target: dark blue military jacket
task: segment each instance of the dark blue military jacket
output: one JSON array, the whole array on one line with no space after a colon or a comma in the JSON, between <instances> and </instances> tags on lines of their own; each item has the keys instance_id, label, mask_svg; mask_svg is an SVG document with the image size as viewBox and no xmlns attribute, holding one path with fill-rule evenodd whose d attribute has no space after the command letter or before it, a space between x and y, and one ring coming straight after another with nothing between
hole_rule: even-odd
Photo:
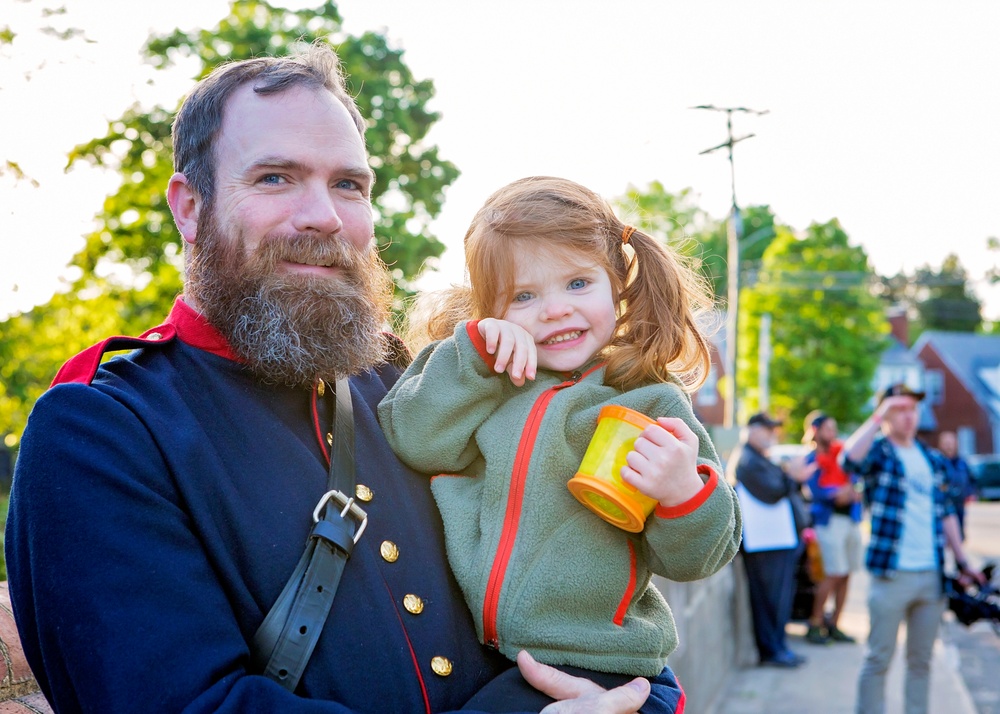
<instances>
[{"instance_id":1,"label":"dark blue military jacket","mask_svg":"<svg viewBox=\"0 0 1000 714\"><path fill-rule=\"evenodd\" d=\"M244 369L215 331L180 300L167 323L137 342L101 345L71 361L35 406L23 437L13 483L6 546L11 597L29 663L56 711L145 712L430 712L457 708L508 663L483 649L445 561L441 525L425 478L406 470L394 457L375 419L376 405L399 374L390 365L352 379L359 484L370 491L368 527L351 557L323 634L294 696L267 678L248 674L248 644L303 552L315 505L325 490L327 477L322 445L332 416L332 389L313 403L314 391L264 385ZM104 349L145 343L140 349L97 366Z\"/></svg>"}]
</instances>

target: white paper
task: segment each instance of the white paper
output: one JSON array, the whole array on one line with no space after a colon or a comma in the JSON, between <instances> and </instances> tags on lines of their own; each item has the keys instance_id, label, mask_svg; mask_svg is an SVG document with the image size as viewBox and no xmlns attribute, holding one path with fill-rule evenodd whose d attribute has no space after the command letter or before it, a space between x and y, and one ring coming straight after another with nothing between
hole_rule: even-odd
<instances>
[{"instance_id":1,"label":"white paper","mask_svg":"<svg viewBox=\"0 0 1000 714\"><path fill-rule=\"evenodd\" d=\"M736 490L740 503L743 522L743 548L749 552L794 548L798 544L791 504L787 497L773 504L767 504L755 498L741 483L737 483Z\"/></svg>"}]
</instances>

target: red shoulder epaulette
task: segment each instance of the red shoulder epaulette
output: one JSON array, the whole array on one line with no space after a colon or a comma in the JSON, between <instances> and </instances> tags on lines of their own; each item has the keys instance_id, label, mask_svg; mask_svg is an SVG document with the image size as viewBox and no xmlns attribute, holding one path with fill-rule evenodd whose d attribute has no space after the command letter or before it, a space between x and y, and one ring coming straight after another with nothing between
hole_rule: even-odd
<instances>
[{"instance_id":1,"label":"red shoulder epaulette","mask_svg":"<svg viewBox=\"0 0 1000 714\"><path fill-rule=\"evenodd\" d=\"M71 358L62 366L49 387L59 384L72 383L90 384L95 376L105 353L169 343L176 338L177 330L173 324L165 324L146 331L138 337L118 336L108 338L90 347Z\"/></svg>"}]
</instances>

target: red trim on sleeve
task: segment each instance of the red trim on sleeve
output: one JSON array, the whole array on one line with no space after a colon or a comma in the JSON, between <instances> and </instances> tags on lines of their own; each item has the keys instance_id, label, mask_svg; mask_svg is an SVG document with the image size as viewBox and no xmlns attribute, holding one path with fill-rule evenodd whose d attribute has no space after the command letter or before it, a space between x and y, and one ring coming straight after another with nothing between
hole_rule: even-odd
<instances>
[{"instance_id":1,"label":"red trim on sleeve","mask_svg":"<svg viewBox=\"0 0 1000 714\"><path fill-rule=\"evenodd\" d=\"M657 506L654 512L657 517L664 518L675 518L685 516L697 510L710 496L715 489L718 481L718 475L712 467L706 464L698 464L697 473L710 476L700 491L687 501L672 507Z\"/></svg>"},{"instance_id":2,"label":"red trim on sleeve","mask_svg":"<svg viewBox=\"0 0 1000 714\"><path fill-rule=\"evenodd\" d=\"M431 481L440 478L474 478L475 476L471 474L442 473L431 476Z\"/></svg>"},{"instance_id":3,"label":"red trim on sleeve","mask_svg":"<svg viewBox=\"0 0 1000 714\"><path fill-rule=\"evenodd\" d=\"M630 540L627 543L630 558L629 581L615 614L613 619L614 625L623 626L624 617L635 591L636 585L636 556L633 544Z\"/></svg>"},{"instance_id":4,"label":"red trim on sleeve","mask_svg":"<svg viewBox=\"0 0 1000 714\"><path fill-rule=\"evenodd\" d=\"M485 339L478 330L478 326L479 320L473 320L466 323L466 330L469 338L477 352L489 368L490 370L494 370L495 360L495 356L488 353Z\"/></svg>"}]
</instances>

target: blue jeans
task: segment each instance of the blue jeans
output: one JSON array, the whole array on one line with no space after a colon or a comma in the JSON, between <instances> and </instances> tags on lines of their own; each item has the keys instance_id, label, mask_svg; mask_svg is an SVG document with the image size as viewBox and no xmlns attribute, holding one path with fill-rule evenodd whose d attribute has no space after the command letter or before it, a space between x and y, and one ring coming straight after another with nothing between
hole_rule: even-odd
<instances>
[{"instance_id":1,"label":"blue jeans","mask_svg":"<svg viewBox=\"0 0 1000 714\"><path fill-rule=\"evenodd\" d=\"M791 616L795 590L795 570L798 562L799 548L762 551L743 554L747 578L755 637L760 659L765 660L772 659L787 650L785 627Z\"/></svg>"}]
</instances>

